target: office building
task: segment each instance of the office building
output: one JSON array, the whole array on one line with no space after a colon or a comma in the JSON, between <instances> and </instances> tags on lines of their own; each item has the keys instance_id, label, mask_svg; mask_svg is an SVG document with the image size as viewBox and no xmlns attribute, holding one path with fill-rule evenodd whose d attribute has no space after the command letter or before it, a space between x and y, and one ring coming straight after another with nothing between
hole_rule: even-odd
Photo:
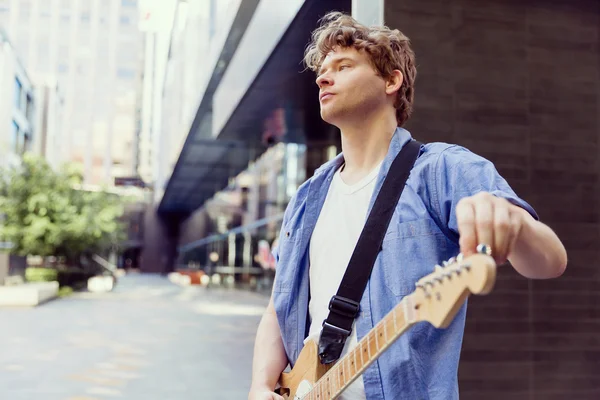
<instances>
[{"instance_id":1,"label":"office building","mask_svg":"<svg viewBox=\"0 0 600 400\"><path fill-rule=\"evenodd\" d=\"M136 132L136 112L143 53L143 36L138 27L138 5L136 0L0 0L0 24L8 33L19 57L35 84L56 81L64 99L61 127L60 146L65 161L74 161L83 164L85 180L90 184L114 184L114 177L131 176L135 174Z\"/></svg>"}]
</instances>

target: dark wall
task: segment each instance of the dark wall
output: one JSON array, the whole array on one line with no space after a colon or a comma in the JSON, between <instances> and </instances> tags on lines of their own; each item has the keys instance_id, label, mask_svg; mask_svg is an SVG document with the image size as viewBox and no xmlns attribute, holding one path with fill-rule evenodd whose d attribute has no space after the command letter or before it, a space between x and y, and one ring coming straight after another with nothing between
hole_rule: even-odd
<instances>
[{"instance_id":1,"label":"dark wall","mask_svg":"<svg viewBox=\"0 0 600 400\"><path fill-rule=\"evenodd\" d=\"M600 398L600 279L599 168L598 159L600 75L599 39L600 4L597 0L505 1L388 0L385 9L386 25L402 30L410 38L416 51L418 70L415 114L407 127L419 140L453 142L463 145L493 161L517 193L537 208L542 220L557 232L567 247L569 258L568 270L560 279L529 282L509 268L500 271L495 290L488 296L471 298L460 369L461 399L509 399L513 400L594 399Z\"/></svg>"},{"instance_id":2,"label":"dark wall","mask_svg":"<svg viewBox=\"0 0 600 400\"><path fill-rule=\"evenodd\" d=\"M203 207L197 210L182 222L180 229L180 235L178 239L178 245L184 245L203 238L214 232L214 228L206 209Z\"/></svg>"},{"instance_id":3,"label":"dark wall","mask_svg":"<svg viewBox=\"0 0 600 400\"><path fill-rule=\"evenodd\" d=\"M149 205L144 215L144 226L143 237L144 242L140 258L140 271L148 273L159 273L164 274L173 271L177 252L177 243L181 221L186 217L175 213L169 214L157 214L156 205Z\"/></svg>"}]
</instances>

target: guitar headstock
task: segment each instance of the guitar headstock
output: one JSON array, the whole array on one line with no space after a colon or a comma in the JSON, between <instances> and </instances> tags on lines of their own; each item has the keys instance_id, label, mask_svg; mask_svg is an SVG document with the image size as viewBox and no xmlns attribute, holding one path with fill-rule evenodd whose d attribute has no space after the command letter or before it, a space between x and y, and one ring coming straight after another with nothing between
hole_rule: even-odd
<instances>
[{"instance_id":1,"label":"guitar headstock","mask_svg":"<svg viewBox=\"0 0 600 400\"><path fill-rule=\"evenodd\" d=\"M488 294L494 286L496 275L496 264L493 258L487 254L487 247L480 245L477 253L464 258L460 255L443 263L444 267L437 265L434 272L420 279L416 284L417 288L412 296L413 306L417 310L418 320L427 321L439 328L446 328L470 294Z\"/></svg>"}]
</instances>

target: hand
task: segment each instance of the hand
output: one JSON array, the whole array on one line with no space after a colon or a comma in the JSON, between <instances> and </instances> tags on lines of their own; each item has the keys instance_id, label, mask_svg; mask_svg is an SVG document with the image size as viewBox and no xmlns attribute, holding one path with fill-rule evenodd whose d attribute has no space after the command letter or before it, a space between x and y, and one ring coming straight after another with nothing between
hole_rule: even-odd
<instances>
[{"instance_id":1,"label":"hand","mask_svg":"<svg viewBox=\"0 0 600 400\"><path fill-rule=\"evenodd\" d=\"M283 400L285 399L281 396L273 392L268 389L260 389L258 390L252 390L249 394L248 400Z\"/></svg>"},{"instance_id":2,"label":"hand","mask_svg":"<svg viewBox=\"0 0 600 400\"><path fill-rule=\"evenodd\" d=\"M477 245L484 244L490 246L495 261L499 264L504 263L513 249L517 238L526 219L526 211L504 199L485 192L481 192L476 195L464 198L459 201L456 208L457 223L460 236L459 242L461 253L465 256L475 254Z\"/></svg>"}]
</instances>

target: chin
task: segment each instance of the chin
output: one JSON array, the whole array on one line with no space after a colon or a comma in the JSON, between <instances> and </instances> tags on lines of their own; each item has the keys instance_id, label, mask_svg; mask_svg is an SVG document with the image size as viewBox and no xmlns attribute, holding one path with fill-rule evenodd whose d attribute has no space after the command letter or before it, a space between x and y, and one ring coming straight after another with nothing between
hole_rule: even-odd
<instances>
[{"instance_id":1,"label":"chin","mask_svg":"<svg viewBox=\"0 0 600 400\"><path fill-rule=\"evenodd\" d=\"M339 113L337 114L330 111L332 110L324 110L322 108L320 114L323 121L335 126L337 126L336 121L340 120L339 119Z\"/></svg>"}]
</instances>

